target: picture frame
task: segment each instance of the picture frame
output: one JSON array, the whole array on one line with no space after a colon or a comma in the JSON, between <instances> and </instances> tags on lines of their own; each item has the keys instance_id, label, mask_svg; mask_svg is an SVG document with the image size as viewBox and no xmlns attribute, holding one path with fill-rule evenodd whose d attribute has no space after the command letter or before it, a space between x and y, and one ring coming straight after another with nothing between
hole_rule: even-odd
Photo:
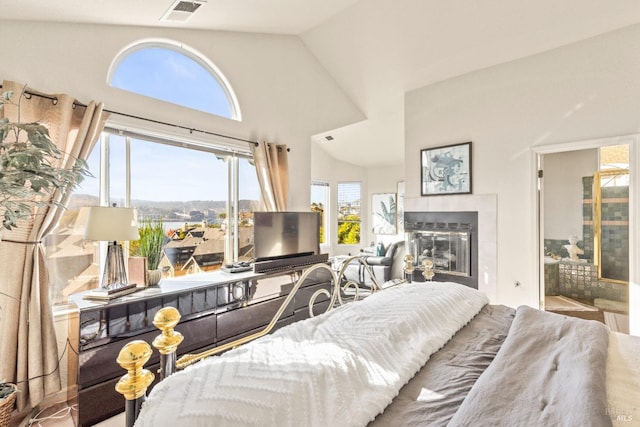
<instances>
[{"instance_id":1,"label":"picture frame","mask_svg":"<svg viewBox=\"0 0 640 427\"><path fill-rule=\"evenodd\" d=\"M421 196L427 196L461 194L472 194L472 142L466 142L451 145L422 149L420 157L421 163Z\"/></svg>"},{"instance_id":2,"label":"picture frame","mask_svg":"<svg viewBox=\"0 0 640 427\"><path fill-rule=\"evenodd\" d=\"M371 206L372 218L372 233L379 235L396 235L397 218L396 193L381 193L379 194L372 194L372 202Z\"/></svg>"},{"instance_id":3,"label":"picture frame","mask_svg":"<svg viewBox=\"0 0 640 427\"><path fill-rule=\"evenodd\" d=\"M400 180L397 184L397 191L396 212L397 221L396 219L397 227L397 234L404 234L404 209L405 187L405 182Z\"/></svg>"}]
</instances>

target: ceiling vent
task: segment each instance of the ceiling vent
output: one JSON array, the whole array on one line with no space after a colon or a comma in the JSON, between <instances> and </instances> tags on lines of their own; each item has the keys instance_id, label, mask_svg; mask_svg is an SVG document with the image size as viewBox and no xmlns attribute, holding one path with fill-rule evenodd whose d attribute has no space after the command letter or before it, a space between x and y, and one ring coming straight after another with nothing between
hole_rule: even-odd
<instances>
[{"instance_id":1,"label":"ceiling vent","mask_svg":"<svg viewBox=\"0 0 640 427\"><path fill-rule=\"evenodd\" d=\"M189 20L193 15L199 7L207 2L203 0L176 0L160 19L161 21L172 22L185 22Z\"/></svg>"}]
</instances>

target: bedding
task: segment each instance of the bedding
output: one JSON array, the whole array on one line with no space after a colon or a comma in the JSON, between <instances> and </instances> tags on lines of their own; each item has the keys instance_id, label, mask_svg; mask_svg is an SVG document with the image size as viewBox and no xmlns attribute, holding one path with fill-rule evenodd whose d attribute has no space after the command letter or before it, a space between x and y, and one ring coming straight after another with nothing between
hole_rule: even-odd
<instances>
[{"instance_id":1,"label":"bedding","mask_svg":"<svg viewBox=\"0 0 640 427\"><path fill-rule=\"evenodd\" d=\"M627 427L640 426L640 338L616 332L611 332L609 336L609 343L606 368L607 386L607 411L612 421L614 427Z\"/></svg>"},{"instance_id":2,"label":"bedding","mask_svg":"<svg viewBox=\"0 0 640 427\"><path fill-rule=\"evenodd\" d=\"M345 305L317 317L295 323L251 343L217 357L209 358L164 380L153 389L142 409L135 426L205 426L213 423L217 426L364 426L388 405L405 383L421 368L425 361L476 315L488 302L486 296L463 285L435 283L429 286L418 284L393 287L374 294L361 301Z\"/></svg>"},{"instance_id":3,"label":"bedding","mask_svg":"<svg viewBox=\"0 0 640 427\"><path fill-rule=\"evenodd\" d=\"M471 322L462 329L440 350L431 357L428 362L400 391L398 395L388 407L368 427L428 426L433 427L443 427L447 425L475 382L493 360L505 339L516 311L509 307L498 305L486 305Z\"/></svg>"},{"instance_id":4,"label":"bedding","mask_svg":"<svg viewBox=\"0 0 640 427\"><path fill-rule=\"evenodd\" d=\"M248 426L364 426L375 427L469 425L541 426L554 425L609 426L632 426L639 421L637 403L640 399L640 380L638 376L640 341L635 337L613 335L603 324L522 307L515 310L502 306L489 305L486 297L476 290L458 284L433 282L401 285L374 294L361 301L347 304L315 318L297 322L242 347L199 363L168 378L156 386L143 406L136 426L189 425Z\"/></svg>"},{"instance_id":5,"label":"bedding","mask_svg":"<svg viewBox=\"0 0 640 427\"><path fill-rule=\"evenodd\" d=\"M604 324L542 311L523 306L518 308L508 335L494 360L474 385L448 425L452 427L473 425L478 426L611 426L611 421L607 413L607 403L605 373L608 342L608 330Z\"/></svg>"}]
</instances>

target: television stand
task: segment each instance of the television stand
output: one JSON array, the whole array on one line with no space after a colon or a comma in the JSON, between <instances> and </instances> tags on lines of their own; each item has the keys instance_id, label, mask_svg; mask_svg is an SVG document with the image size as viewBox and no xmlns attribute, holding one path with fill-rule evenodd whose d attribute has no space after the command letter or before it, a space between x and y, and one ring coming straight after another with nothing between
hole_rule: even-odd
<instances>
[{"instance_id":1,"label":"television stand","mask_svg":"<svg viewBox=\"0 0 640 427\"><path fill-rule=\"evenodd\" d=\"M256 262L254 264L254 272L257 273L274 272L293 267L298 267L311 265L328 261L328 254L314 254L310 255L297 256Z\"/></svg>"}]
</instances>

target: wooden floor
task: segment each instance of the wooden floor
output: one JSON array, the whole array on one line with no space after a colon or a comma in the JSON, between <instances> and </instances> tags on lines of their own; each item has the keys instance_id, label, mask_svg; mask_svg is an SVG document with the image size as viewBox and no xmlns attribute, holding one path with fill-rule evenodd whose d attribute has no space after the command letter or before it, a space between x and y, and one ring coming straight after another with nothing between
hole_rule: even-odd
<instances>
[{"instance_id":1,"label":"wooden floor","mask_svg":"<svg viewBox=\"0 0 640 427\"><path fill-rule=\"evenodd\" d=\"M629 334L629 319L627 315L615 313L607 312L581 301L562 296L545 296L545 310L556 313L588 320L595 320L604 323L613 331Z\"/></svg>"},{"instance_id":2,"label":"wooden floor","mask_svg":"<svg viewBox=\"0 0 640 427\"><path fill-rule=\"evenodd\" d=\"M620 332L625 334L629 334L629 316L622 314L607 312L605 310L604 314L605 320L605 324L613 331Z\"/></svg>"},{"instance_id":3,"label":"wooden floor","mask_svg":"<svg viewBox=\"0 0 640 427\"><path fill-rule=\"evenodd\" d=\"M65 403L61 403L44 410L29 420L24 420L22 423L16 424L20 427L36 426L51 427L75 427L77 424L77 414L74 406L69 406ZM125 427L125 419L124 412L95 425L97 427Z\"/></svg>"},{"instance_id":4,"label":"wooden floor","mask_svg":"<svg viewBox=\"0 0 640 427\"><path fill-rule=\"evenodd\" d=\"M558 312L565 311L598 311L598 308L593 306L568 297L559 295L560 296L545 296L545 310L548 311Z\"/></svg>"}]
</instances>

